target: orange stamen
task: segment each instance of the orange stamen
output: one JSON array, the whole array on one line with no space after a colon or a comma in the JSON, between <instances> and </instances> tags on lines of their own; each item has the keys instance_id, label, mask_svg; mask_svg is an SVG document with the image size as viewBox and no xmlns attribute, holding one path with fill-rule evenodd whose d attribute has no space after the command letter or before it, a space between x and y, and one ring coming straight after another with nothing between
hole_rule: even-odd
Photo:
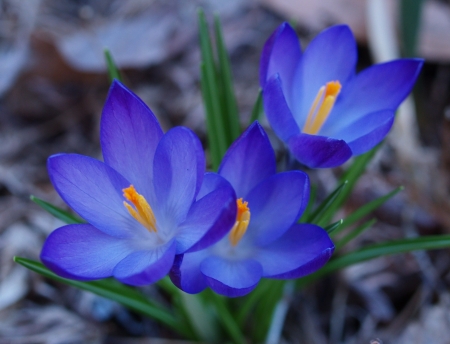
<instances>
[{"instance_id":1,"label":"orange stamen","mask_svg":"<svg viewBox=\"0 0 450 344\"><path fill-rule=\"evenodd\" d=\"M235 224L231 230L229 235L229 239L232 245L236 246L241 239L245 233L248 227L250 219L250 211L248 207L248 202L244 202L241 198L237 200L237 215Z\"/></svg>"},{"instance_id":2,"label":"orange stamen","mask_svg":"<svg viewBox=\"0 0 450 344\"><path fill-rule=\"evenodd\" d=\"M138 193L132 184L129 187L122 190L124 198L131 203L124 201L123 203L126 208L132 217L136 219L140 223L151 232L157 232L156 225L156 220L153 212L150 206L144 197Z\"/></svg>"},{"instance_id":3,"label":"orange stamen","mask_svg":"<svg viewBox=\"0 0 450 344\"><path fill-rule=\"evenodd\" d=\"M308 116L302 131L305 133L314 135L318 133L325 122L331 111L340 92L342 85L337 81L332 81L323 86L320 88L316 97L315 98L308 114Z\"/></svg>"}]
</instances>

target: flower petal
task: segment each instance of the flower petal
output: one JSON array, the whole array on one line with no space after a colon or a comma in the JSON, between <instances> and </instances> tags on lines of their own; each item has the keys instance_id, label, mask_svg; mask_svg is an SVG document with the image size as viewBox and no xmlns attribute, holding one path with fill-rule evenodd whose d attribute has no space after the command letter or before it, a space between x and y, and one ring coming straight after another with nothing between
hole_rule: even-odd
<instances>
[{"instance_id":1,"label":"flower petal","mask_svg":"<svg viewBox=\"0 0 450 344\"><path fill-rule=\"evenodd\" d=\"M288 143L290 150L296 159L301 163L311 168L329 168L339 166L349 159L352 155L351 149L345 141L322 136L302 134L291 137Z\"/></svg>"},{"instance_id":2,"label":"flower petal","mask_svg":"<svg viewBox=\"0 0 450 344\"><path fill-rule=\"evenodd\" d=\"M343 86L354 73L357 60L357 46L353 34L347 25L337 25L329 28L323 31L311 41L304 53L295 75L293 85L293 97L294 101L293 112L295 118L300 127L303 127L305 121L311 106L320 88L330 81L339 81Z\"/></svg>"},{"instance_id":3,"label":"flower petal","mask_svg":"<svg viewBox=\"0 0 450 344\"><path fill-rule=\"evenodd\" d=\"M249 259L245 260L233 260L233 261L214 256L210 256L203 260L200 266L201 271L205 276L209 287L219 294L231 297L243 296L255 288L261 277L263 271L261 266L257 261Z\"/></svg>"},{"instance_id":4,"label":"flower petal","mask_svg":"<svg viewBox=\"0 0 450 344\"><path fill-rule=\"evenodd\" d=\"M48 160L47 165L50 178L55 188L64 201L82 217L95 227L107 234L115 236L122 236L130 235L132 230L136 230L141 227L129 214L123 204L124 199L122 190L130 185L128 181L118 173L103 162L85 156L74 154L60 154L51 156Z\"/></svg>"},{"instance_id":5,"label":"flower petal","mask_svg":"<svg viewBox=\"0 0 450 344\"><path fill-rule=\"evenodd\" d=\"M251 189L261 181L276 173L276 164L274 152L266 133L259 123L256 121L234 142L225 155L219 168L219 174L229 181L233 187L238 198L245 197Z\"/></svg>"},{"instance_id":6,"label":"flower petal","mask_svg":"<svg viewBox=\"0 0 450 344\"><path fill-rule=\"evenodd\" d=\"M263 89L267 81L267 80L278 73L283 81L283 89L287 98L288 103L291 104L291 100L292 80L296 69L302 54L299 40L293 28L288 23L284 22L277 28L265 44L261 57L260 68L260 84Z\"/></svg>"},{"instance_id":7,"label":"flower petal","mask_svg":"<svg viewBox=\"0 0 450 344\"><path fill-rule=\"evenodd\" d=\"M64 226L53 231L46 240L42 249L40 258L45 265L60 276L67 278L79 280L93 280L112 276L113 269L118 263L133 251L133 246L131 241L117 238L106 234L92 226L88 224L77 224Z\"/></svg>"},{"instance_id":8,"label":"flower petal","mask_svg":"<svg viewBox=\"0 0 450 344\"><path fill-rule=\"evenodd\" d=\"M389 131L394 121L395 115L394 111L390 110L384 110L373 113L370 113L363 117L336 133L335 137L346 141L352 151L353 155L356 155L364 153L371 149L377 144L382 141Z\"/></svg>"},{"instance_id":9,"label":"flower petal","mask_svg":"<svg viewBox=\"0 0 450 344\"><path fill-rule=\"evenodd\" d=\"M175 259L176 243L173 239L165 244L152 249L133 252L117 264L113 271L113 276L120 281L124 283L136 286L148 285L159 280L169 273Z\"/></svg>"},{"instance_id":10,"label":"flower petal","mask_svg":"<svg viewBox=\"0 0 450 344\"><path fill-rule=\"evenodd\" d=\"M152 112L138 97L119 82L115 80L111 86L103 111L101 121L100 139L105 163L112 167L130 181L141 194L148 198L153 194L152 181L153 170L152 169L153 158L157 145L163 134L160 126L156 118Z\"/></svg>"},{"instance_id":11,"label":"flower petal","mask_svg":"<svg viewBox=\"0 0 450 344\"><path fill-rule=\"evenodd\" d=\"M270 79L263 90L263 95L264 109L268 120L272 128L278 137L286 143L289 139L289 138L300 133L299 127L293 116L291 110L286 102L285 97L283 93L282 82L279 75L276 75Z\"/></svg>"},{"instance_id":12,"label":"flower petal","mask_svg":"<svg viewBox=\"0 0 450 344\"><path fill-rule=\"evenodd\" d=\"M375 65L362 71L351 80L343 87L332 112L320 132L321 135L331 136L339 130L369 113L376 112L382 110L395 110L411 91L423 64L423 59L400 59L384 63Z\"/></svg>"},{"instance_id":13,"label":"flower petal","mask_svg":"<svg viewBox=\"0 0 450 344\"><path fill-rule=\"evenodd\" d=\"M274 242L259 250L253 258L259 262L263 267L263 277L286 279L299 278L309 274L321 268L330 258L334 250L334 245L325 230L315 225L309 224L295 224L284 235Z\"/></svg>"},{"instance_id":14,"label":"flower petal","mask_svg":"<svg viewBox=\"0 0 450 344\"><path fill-rule=\"evenodd\" d=\"M310 188L308 175L300 171L291 171L289 172L279 173L265 180L256 186L249 194L247 198L249 210L251 214L249 226L242 240L246 243L252 243L257 246L264 245L275 240L279 237L295 223L303 212L308 202Z\"/></svg>"},{"instance_id":15,"label":"flower petal","mask_svg":"<svg viewBox=\"0 0 450 344\"><path fill-rule=\"evenodd\" d=\"M218 175L213 173L207 173L204 178L209 180L216 179L217 188L206 195L194 203L189 211L185 222L181 224L176 235L177 245L177 254L196 251L207 247L215 243L219 240L231 229L235 222L236 218L236 198L234 190L231 186L225 179Z\"/></svg>"},{"instance_id":16,"label":"flower petal","mask_svg":"<svg viewBox=\"0 0 450 344\"><path fill-rule=\"evenodd\" d=\"M208 249L182 255L177 255L169 276L171 280L175 285L186 293L195 294L200 292L208 286L205 278L200 269L200 264L208 255Z\"/></svg>"},{"instance_id":17,"label":"flower petal","mask_svg":"<svg viewBox=\"0 0 450 344\"><path fill-rule=\"evenodd\" d=\"M187 214L201 186L203 177L205 170L205 163L203 150L200 142L197 136L189 129L182 127L177 127L172 129L163 136L157 148L154 159L154 184L155 194L157 202L153 206L159 227L163 230L173 228L185 220Z\"/></svg>"}]
</instances>

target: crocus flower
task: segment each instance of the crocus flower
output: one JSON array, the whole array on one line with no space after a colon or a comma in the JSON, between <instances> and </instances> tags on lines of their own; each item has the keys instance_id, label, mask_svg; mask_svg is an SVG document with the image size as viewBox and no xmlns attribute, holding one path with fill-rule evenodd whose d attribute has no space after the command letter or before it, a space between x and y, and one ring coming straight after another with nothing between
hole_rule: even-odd
<instances>
[{"instance_id":1,"label":"crocus flower","mask_svg":"<svg viewBox=\"0 0 450 344\"><path fill-rule=\"evenodd\" d=\"M396 109L411 91L423 63L422 59L400 59L375 65L355 75L355 68L357 61L357 48L355 40L348 26L342 25L330 27L317 36L302 54L298 38L290 25L283 22L267 41L262 53L260 69L260 83L263 90L264 106L267 117L273 129L279 138L285 142L296 159L304 165L314 168L334 167L343 163L351 157L368 151L381 141L389 131L393 123Z\"/></svg>"},{"instance_id":2,"label":"crocus flower","mask_svg":"<svg viewBox=\"0 0 450 344\"><path fill-rule=\"evenodd\" d=\"M281 279L297 278L313 272L322 266L331 256L334 246L327 234L322 228L311 224L296 224L309 199L309 180L307 175L300 171L277 173L274 153L267 136L259 123L254 122L228 150L219 168L219 174L228 180L236 192L238 209L235 223L229 234L215 244L204 250L178 256L169 276L176 286L189 293L197 293L208 287L220 294L232 297L245 295L253 289L262 277Z\"/></svg>"},{"instance_id":3,"label":"crocus flower","mask_svg":"<svg viewBox=\"0 0 450 344\"><path fill-rule=\"evenodd\" d=\"M234 223L236 212L235 194L229 183L217 174L205 173L204 154L199 140L193 132L186 128L176 127L163 134L160 126L150 109L134 94L118 82L113 82L102 115L100 137L104 162L89 157L73 154L58 154L48 158L48 169L51 180L60 197L89 223L68 225L53 231L45 242L41 255L42 262L60 276L80 280L93 280L112 276L125 283L138 286L152 283L167 275L174 261L175 255L201 249L217 241L228 232Z\"/></svg>"}]
</instances>

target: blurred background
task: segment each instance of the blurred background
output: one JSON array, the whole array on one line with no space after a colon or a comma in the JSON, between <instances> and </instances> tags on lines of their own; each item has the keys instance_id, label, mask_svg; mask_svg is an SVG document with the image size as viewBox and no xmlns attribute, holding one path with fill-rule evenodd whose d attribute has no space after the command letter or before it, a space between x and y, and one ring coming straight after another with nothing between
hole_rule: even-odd
<instances>
[{"instance_id":1,"label":"blurred background","mask_svg":"<svg viewBox=\"0 0 450 344\"><path fill-rule=\"evenodd\" d=\"M404 56L422 56L426 61L412 99L402 106L393 130L358 184L341 215L404 184L405 190L387 203L375 214L378 223L352 244L352 248L369 243L414 236L450 233L450 1L438 0L332 0L227 0L164 1L160 0L83 0L69 1L47 0L0 0L0 343L176 343L179 339L150 319L144 319L113 302L48 280L12 262L14 254L37 260L44 240L49 233L62 224L29 201L30 194L64 207L49 181L46 170L46 157L57 152L73 152L100 158L99 139L99 118L109 85L103 51L107 47L123 74L125 83L151 107L165 129L182 124L193 129L205 143L205 120L199 85L199 51L197 35L197 7L203 7L210 21L214 12L220 16L231 61L242 126L246 127L258 90L259 57L265 40L282 21L287 20L294 25L304 46L321 30L333 24L348 23L359 43L359 69L374 63ZM375 343L378 337L384 343L450 343L450 251L442 250L399 255L377 259L347 269L309 288L292 300L283 334L285 343ZM310 176L319 186L319 198L333 189L342 169L309 171ZM157 289L151 286L143 289L151 297L165 300ZM272 136L276 150L283 146Z\"/></svg>"}]
</instances>

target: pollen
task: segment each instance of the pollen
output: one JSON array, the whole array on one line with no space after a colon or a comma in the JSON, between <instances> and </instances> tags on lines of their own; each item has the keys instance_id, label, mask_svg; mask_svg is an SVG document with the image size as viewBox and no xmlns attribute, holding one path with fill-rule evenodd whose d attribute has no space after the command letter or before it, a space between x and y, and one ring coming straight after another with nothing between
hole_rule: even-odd
<instances>
[{"instance_id":1,"label":"pollen","mask_svg":"<svg viewBox=\"0 0 450 344\"><path fill-rule=\"evenodd\" d=\"M229 239L232 245L232 246L236 246L243 236L247 230L249 224L250 218L250 210L248 206L248 202L243 201L240 197L237 201L237 214L236 221L229 235Z\"/></svg>"},{"instance_id":2,"label":"pollen","mask_svg":"<svg viewBox=\"0 0 450 344\"><path fill-rule=\"evenodd\" d=\"M308 114L308 116L302 131L305 133L314 135L318 133L322 127L329 115L333 107L342 87L339 81L331 81L325 85L320 88L315 98Z\"/></svg>"},{"instance_id":3,"label":"pollen","mask_svg":"<svg viewBox=\"0 0 450 344\"><path fill-rule=\"evenodd\" d=\"M123 189L123 195L126 200L123 203L125 207L133 218L135 219L147 229L151 232L157 232L156 226L156 222L154 214L150 206L144 197L136 191L133 185L131 185L127 188Z\"/></svg>"}]
</instances>

